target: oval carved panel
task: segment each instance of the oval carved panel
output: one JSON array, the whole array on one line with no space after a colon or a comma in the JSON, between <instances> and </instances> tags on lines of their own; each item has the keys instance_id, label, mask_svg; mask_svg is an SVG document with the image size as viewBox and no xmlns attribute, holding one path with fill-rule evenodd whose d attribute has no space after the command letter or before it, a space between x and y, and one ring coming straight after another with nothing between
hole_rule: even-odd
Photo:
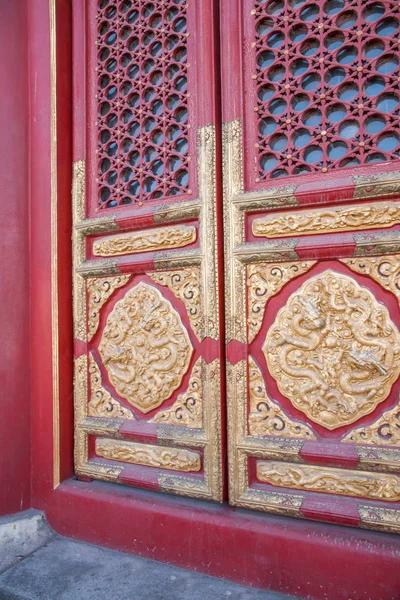
<instances>
[{"instance_id":1,"label":"oval carved panel","mask_svg":"<svg viewBox=\"0 0 400 600\"><path fill-rule=\"evenodd\" d=\"M351 277L328 270L305 282L299 289L290 296L285 306L279 311L273 324L269 330L262 348L270 371L277 383L280 392L292 402L294 406L315 422L330 430L352 423L371 412L388 397L392 386L400 374L400 333L392 321L385 306L379 303L371 292Z\"/></svg>"},{"instance_id":2,"label":"oval carved panel","mask_svg":"<svg viewBox=\"0 0 400 600\"><path fill-rule=\"evenodd\" d=\"M124 297L118 301L108 317L99 347L101 357L111 382L120 396L124 398L141 411L146 413L160 406L179 387L188 368L193 350L187 331L181 320L179 315L170 302L157 289L141 281L127 292Z\"/></svg>"}]
</instances>

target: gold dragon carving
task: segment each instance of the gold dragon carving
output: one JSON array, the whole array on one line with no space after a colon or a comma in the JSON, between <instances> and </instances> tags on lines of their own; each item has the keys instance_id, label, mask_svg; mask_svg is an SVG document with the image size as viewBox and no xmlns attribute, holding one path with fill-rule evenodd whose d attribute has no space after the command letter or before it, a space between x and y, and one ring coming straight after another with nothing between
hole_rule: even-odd
<instances>
[{"instance_id":1,"label":"gold dragon carving","mask_svg":"<svg viewBox=\"0 0 400 600\"><path fill-rule=\"evenodd\" d=\"M104 237L95 241L93 245L93 255L108 257L142 252L184 247L196 241L196 227L187 225L176 225L167 227L141 231L137 231Z\"/></svg>"},{"instance_id":2,"label":"gold dragon carving","mask_svg":"<svg viewBox=\"0 0 400 600\"><path fill-rule=\"evenodd\" d=\"M256 219L253 223L252 229L255 236L273 238L326 233L327 232L340 232L387 227L400 223L400 202L377 202L366 204L357 204L349 206L304 210L296 212L285 212L272 214Z\"/></svg>"},{"instance_id":3,"label":"gold dragon carving","mask_svg":"<svg viewBox=\"0 0 400 600\"><path fill-rule=\"evenodd\" d=\"M282 394L289 398L295 407L315 422L330 430L352 423L373 411L377 405L386 399L400 372L400 333L391 320L387 309L379 303L370 291L348 276L329 270L309 279L295 292L291 295L286 304L278 313L274 323L268 331L263 348L270 372L275 379Z\"/></svg>"},{"instance_id":4,"label":"gold dragon carving","mask_svg":"<svg viewBox=\"0 0 400 600\"><path fill-rule=\"evenodd\" d=\"M394 409L384 412L382 416L373 424L356 429L347 434L342 441L350 443L362 443L382 445L396 446L400 445L400 406L397 405Z\"/></svg>"},{"instance_id":5,"label":"gold dragon carving","mask_svg":"<svg viewBox=\"0 0 400 600\"><path fill-rule=\"evenodd\" d=\"M100 315L100 311L102 307L112 295L115 290L125 285L130 279L132 275L121 275L113 277L91 278L87 278L88 304L88 325L89 339L91 339L97 331L99 325Z\"/></svg>"},{"instance_id":6,"label":"gold dragon carving","mask_svg":"<svg viewBox=\"0 0 400 600\"><path fill-rule=\"evenodd\" d=\"M264 462L260 460L257 464L257 477L259 481L276 486L318 492L360 497L377 500L396 501L400 500L400 478L394 475L364 472L305 465L297 465L273 461Z\"/></svg>"},{"instance_id":7,"label":"gold dragon carving","mask_svg":"<svg viewBox=\"0 0 400 600\"><path fill-rule=\"evenodd\" d=\"M276 264L268 264L264 263L249 265L247 269L248 305L248 333L249 343L254 340L261 327L264 314L265 305L270 298L278 293L288 281L308 271L317 261L305 261L303 262L295 262Z\"/></svg>"},{"instance_id":8,"label":"gold dragon carving","mask_svg":"<svg viewBox=\"0 0 400 600\"><path fill-rule=\"evenodd\" d=\"M90 389L91 390L90 399L88 406L88 415L91 417L100 417L126 419L132 419L134 418L130 410L122 406L118 401L114 399L108 391L103 387L102 383L100 370L93 356L90 353L89 357Z\"/></svg>"},{"instance_id":9,"label":"gold dragon carving","mask_svg":"<svg viewBox=\"0 0 400 600\"><path fill-rule=\"evenodd\" d=\"M168 287L185 305L192 329L200 342L204 339L204 326L201 305L200 274L200 269L196 266L175 271L156 273L146 273L156 284Z\"/></svg>"},{"instance_id":10,"label":"gold dragon carving","mask_svg":"<svg viewBox=\"0 0 400 600\"><path fill-rule=\"evenodd\" d=\"M250 434L257 437L266 435L296 437L311 439L316 439L310 428L289 418L280 408L275 402L271 401L266 392L264 380L261 372L259 368L252 357L249 357L249 386L250 398L249 429Z\"/></svg>"},{"instance_id":11,"label":"gold dragon carving","mask_svg":"<svg viewBox=\"0 0 400 600\"><path fill-rule=\"evenodd\" d=\"M189 382L188 389L185 393L179 395L176 401L171 408L160 412L150 421L154 423L184 426L190 428L202 428L203 422L203 411L202 398L203 394L202 385L202 360L200 357L195 364L192 371Z\"/></svg>"},{"instance_id":12,"label":"gold dragon carving","mask_svg":"<svg viewBox=\"0 0 400 600\"><path fill-rule=\"evenodd\" d=\"M101 457L110 460L114 460L133 464L166 469L184 471L199 471L201 468L201 458L200 453L185 449L169 447L165 447L103 438L96 438L96 454Z\"/></svg>"},{"instance_id":13,"label":"gold dragon carving","mask_svg":"<svg viewBox=\"0 0 400 600\"><path fill-rule=\"evenodd\" d=\"M111 382L121 397L143 412L146 413L160 406L179 386L188 368L193 350L187 331L178 314L169 301L161 295L158 289L141 281L128 291L123 298L116 303L108 318L99 346L99 351Z\"/></svg>"}]
</instances>

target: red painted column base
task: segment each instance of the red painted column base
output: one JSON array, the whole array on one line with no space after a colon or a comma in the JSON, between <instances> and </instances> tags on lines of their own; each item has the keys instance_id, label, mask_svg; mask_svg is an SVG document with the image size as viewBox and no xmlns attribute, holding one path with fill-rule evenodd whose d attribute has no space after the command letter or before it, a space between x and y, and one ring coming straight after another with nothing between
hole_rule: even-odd
<instances>
[{"instance_id":1,"label":"red painted column base","mask_svg":"<svg viewBox=\"0 0 400 600\"><path fill-rule=\"evenodd\" d=\"M248 511L227 506L159 494L95 481L90 483L69 479L52 492L44 507L50 524L60 534L91 543L149 558L247 585L288 593L302 598L323 600L398 600L400 596L400 539L395 535L318 523Z\"/></svg>"}]
</instances>

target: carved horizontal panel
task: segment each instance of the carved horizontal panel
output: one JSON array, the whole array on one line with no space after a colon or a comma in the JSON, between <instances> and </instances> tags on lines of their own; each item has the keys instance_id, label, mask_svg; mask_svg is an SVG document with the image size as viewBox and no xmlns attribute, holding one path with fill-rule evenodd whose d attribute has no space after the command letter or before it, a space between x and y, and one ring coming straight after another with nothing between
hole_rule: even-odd
<instances>
[{"instance_id":1,"label":"carved horizontal panel","mask_svg":"<svg viewBox=\"0 0 400 600\"><path fill-rule=\"evenodd\" d=\"M109 257L149 251L163 250L183 247L195 242L197 233L195 226L183 225L177 225L161 228L144 230L109 236L95 240L93 247L93 254L96 256Z\"/></svg>"},{"instance_id":2,"label":"carved horizontal panel","mask_svg":"<svg viewBox=\"0 0 400 600\"><path fill-rule=\"evenodd\" d=\"M371 412L388 397L392 386L400 374L400 333L392 321L386 307L379 303L370 291L348 276L328 270L304 282L300 289L292 294L285 305L278 313L274 323L268 331L263 349L270 372L275 379L279 389L296 407L315 422L330 430L352 423Z\"/></svg>"},{"instance_id":3,"label":"carved horizontal panel","mask_svg":"<svg viewBox=\"0 0 400 600\"><path fill-rule=\"evenodd\" d=\"M180 386L183 377L188 369L193 350L187 331L179 315L168 300L162 296L158 289L143 282L128 290L123 298L116 303L106 322L99 347L101 357L111 382L120 396L145 413L161 405Z\"/></svg>"},{"instance_id":4,"label":"carved horizontal panel","mask_svg":"<svg viewBox=\"0 0 400 600\"><path fill-rule=\"evenodd\" d=\"M257 461L257 479L261 482L275 486L324 493L361 497L376 500L396 501L400 500L400 477L390 474L383 474L306 465L302 465L273 461Z\"/></svg>"},{"instance_id":5,"label":"carved horizontal panel","mask_svg":"<svg viewBox=\"0 0 400 600\"><path fill-rule=\"evenodd\" d=\"M255 236L271 238L280 237L287 237L303 235L320 234L331 232L340 232L389 227L400 223L400 202L378 202L369 204L359 204L348 206L339 206L326 208L278 213L261 217L253 221L252 230Z\"/></svg>"},{"instance_id":6,"label":"carved horizontal panel","mask_svg":"<svg viewBox=\"0 0 400 600\"><path fill-rule=\"evenodd\" d=\"M201 468L201 458L200 453L180 448L167 447L108 439L104 438L96 438L96 454L102 458L139 465L182 471L199 471Z\"/></svg>"}]
</instances>

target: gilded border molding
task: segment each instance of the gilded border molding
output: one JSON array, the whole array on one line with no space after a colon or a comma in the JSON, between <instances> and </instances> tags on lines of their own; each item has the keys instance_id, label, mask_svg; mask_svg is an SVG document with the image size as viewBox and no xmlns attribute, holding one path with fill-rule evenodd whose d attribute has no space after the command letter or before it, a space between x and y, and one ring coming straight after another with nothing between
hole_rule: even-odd
<instances>
[{"instance_id":1,"label":"gilded border molding","mask_svg":"<svg viewBox=\"0 0 400 600\"><path fill-rule=\"evenodd\" d=\"M204 337L204 321L202 307L202 297L200 269L196 267L189 268L168 272L148 272L146 275L159 285L168 287L185 305L192 329L199 341L203 341Z\"/></svg>"},{"instance_id":2,"label":"gilded border molding","mask_svg":"<svg viewBox=\"0 0 400 600\"><path fill-rule=\"evenodd\" d=\"M400 533L400 509L383 508L371 506L359 505L357 507L361 520L360 527L394 533Z\"/></svg>"},{"instance_id":3,"label":"gilded border molding","mask_svg":"<svg viewBox=\"0 0 400 600\"><path fill-rule=\"evenodd\" d=\"M74 395L75 421L74 444L74 459L76 472L80 472L88 460L88 439L86 433L79 427L80 423L84 420L87 415L88 381L88 360L86 355L74 359Z\"/></svg>"},{"instance_id":4,"label":"gilded border molding","mask_svg":"<svg viewBox=\"0 0 400 600\"><path fill-rule=\"evenodd\" d=\"M200 471L201 467L201 455L197 452L185 449L159 446L104 438L96 438L96 454L103 458L133 464L186 472L191 471Z\"/></svg>"},{"instance_id":5,"label":"gilded border molding","mask_svg":"<svg viewBox=\"0 0 400 600\"><path fill-rule=\"evenodd\" d=\"M118 256L143 252L184 247L195 242L197 234L195 227L190 225L177 225L167 227L129 232L100 238L94 241L93 246L93 255L103 257Z\"/></svg>"},{"instance_id":6,"label":"gilded border molding","mask_svg":"<svg viewBox=\"0 0 400 600\"><path fill-rule=\"evenodd\" d=\"M86 281L88 297L88 319L87 323L88 329L88 337L90 341L97 331L100 318L100 312L102 307L113 294L115 290L127 284L131 278L131 275L120 275L112 277L95 278L89 277Z\"/></svg>"},{"instance_id":7,"label":"gilded border molding","mask_svg":"<svg viewBox=\"0 0 400 600\"><path fill-rule=\"evenodd\" d=\"M258 437L267 435L297 437L307 439L316 439L316 437L308 426L293 420L282 411L278 404L272 401L266 393L265 384L261 371L253 358L249 355L249 382L250 404L250 410L248 418L250 435Z\"/></svg>"},{"instance_id":8,"label":"gilded border molding","mask_svg":"<svg viewBox=\"0 0 400 600\"><path fill-rule=\"evenodd\" d=\"M274 486L339 495L360 497L375 500L396 501L400 500L400 477L390 474L384 474L316 466L293 464L274 461L263 462L259 461L257 465L257 478L260 482L267 483Z\"/></svg>"},{"instance_id":9,"label":"gilded border molding","mask_svg":"<svg viewBox=\"0 0 400 600\"><path fill-rule=\"evenodd\" d=\"M252 225L253 236L271 238L321 234L390 227L400 223L400 202L376 202L365 204L345 205L294 212L278 212L255 219Z\"/></svg>"},{"instance_id":10,"label":"gilded border molding","mask_svg":"<svg viewBox=\"0 0 400 600\"><path fill-rule=\"evenodd\" d=\"M92 354L89 354L89 361L90 387L90 400L88 406L88 416L93 417L101 417L123 419L134 419L132 412L127 408L123 406L115 399L111 395L103 386L101 376L100 370Z\"/></svg>"},{"instance_id":11,"label":"gilded border molding","mask_svg":"<svg viewBox=\"0 0 400 600\"><path fill-rule=\"evenodd\" d=\"M203 359L199 358L193 367L191 374L187 391L179 395L176 401L170 408L157 413L155 417L150 421L154 423L174 425L201 429L203 425L203 394L202 373L204 368L202 365Z\"/></svg>"},{"instance_id":12,"label":"gilded border molding","mask_svg":"<svg viewBox=\"0 0 400 600\"><path fill-rule=\"evenodd\" d=\"M266 304L270 298L277 294L289 281L298 276L307 272L318 261L304 261L302 262L292 262L276 264L266 264L262 263L247 265L247 272L248 304L248 338L249 342L253 341L260 330L264 316L264 312Z\"/></svg>"},{"instance_id":13,"label":"gilded border molding","mask_svg":"<svg viewBox=\"0 0 400 600\"><path fill-rule=\"evenodd\" d=\"M355 186L354 195L354 199L359 199L374 198L378 196L385 196L397 194L400 192L400 174L399 170L394 172L386 172L370 175L356 176L352 178Z\"/></svg>"}]
</instances>

